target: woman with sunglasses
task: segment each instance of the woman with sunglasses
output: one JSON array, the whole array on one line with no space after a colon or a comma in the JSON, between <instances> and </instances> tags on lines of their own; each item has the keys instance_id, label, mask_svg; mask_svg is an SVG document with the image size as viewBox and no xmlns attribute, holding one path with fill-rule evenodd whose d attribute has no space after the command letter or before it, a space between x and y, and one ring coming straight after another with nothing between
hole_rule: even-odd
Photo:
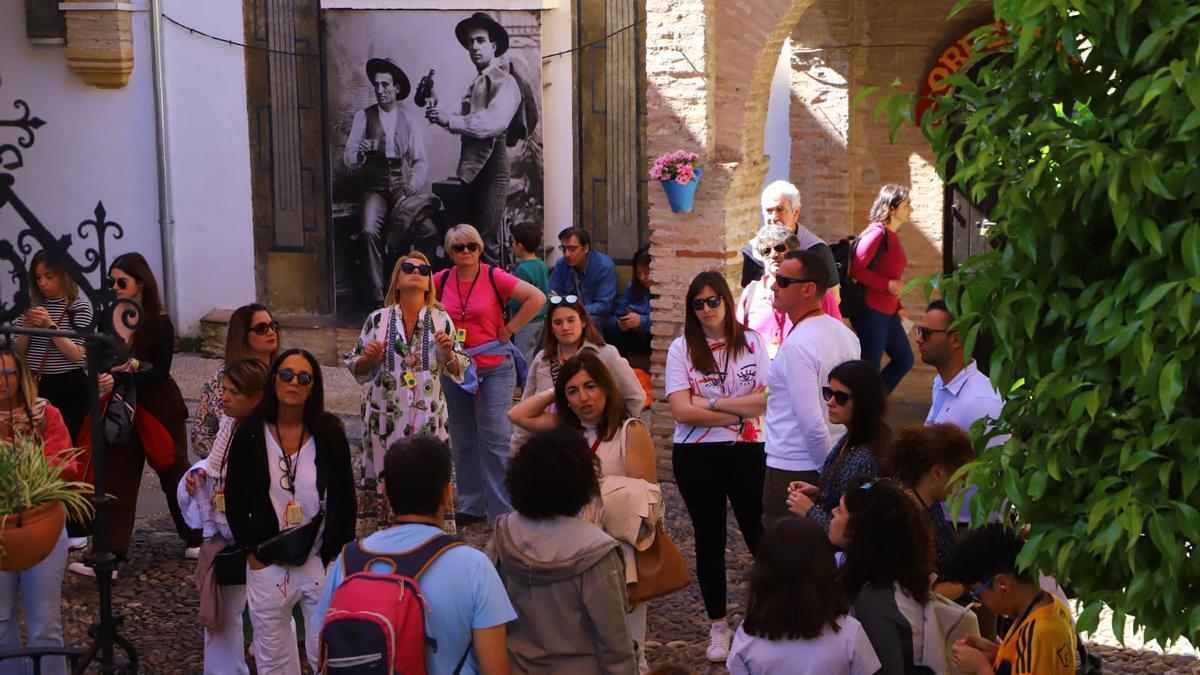
<instances>
[{"instance_id":1,"label":"woman with sunglasses","mask_svg":"<svg viewBox=\"0 0 1200 675\"><path fill-rule=\"evenodd\" d=\"M830 541L844 552L845 559L838 576L843 589L853 599L853 614L862 625L882 665L883 675L905 675L918 666L925 666L938 673L947 672L947 654L943 654L939 663L925 663L924 610L932 594L931 582L935 565L933 536L927 515L907 489L893 479L862 476L853 478L833 512L828 531ZM935 641L941 636L929 636Z\"/></svg>"},{"instance_id":2,"label":"woman with sunglasses","mask_svg":"<svg viewBox=\"0 0 1200 675\"><path fill-rule=\"evenodd\" d=\"M694 526L698 579L710 624L710 639L705 655L710 662L723 663L728 656L733 633L727 621L725 556L727 524L726 499L730 502L748 548L753 552L762 532L762 489L765 471L763 416L766 405L763 385L770 363L764 338L735 320L732 310L732 295L723 274L706 270L695 277L687 290L684 332L669 348L665 371L665 390L675 423L672 459L677 484Z\"/></svg>"},{"instance_id":3,"label":"woman with sunglasses","mask_svg":"<svg viewBox=\"0 0 1200 675\"><path fill-rule=\"evenodd\" d=\"M354 349L345 356L344 362L361 385L369 383L363 403L363 463L365 482L362 497L372 499L384 527L390 522L389 509L379 481L387 449L396 441L414 435L427 435L448 441L447 411L441 378L443 374L451 381L461 383L468 367L468 358L454 338L455 326L450 316L435 300L431 267L424 253L413 251L396 262L391 275L384 307L371 313L365 321ZM449 513L445 525L449 533L455 533L453 513ZM374 532L377 523L366 524Z\"/></svg>"},{"instance_id":4,"label":"woman with sunglasses","mask_svg":"<svg viewBox=\"0 0 1200 675\"><path fill-rule=\"evenodd\" d=\"M897 231L902 225L909 222L912 214L909 188L889 183L882 187L869 214L870 223L855 243L849 274L866 288L864 307L848 318L860 340L863 358L879 367L884 353L889 356L889 363L881 372L890 393L913 366L914 359L911 346L901 322L903 311L900 295L904 285L902 278L908 260Z\"/></svg>"},{"instance_id":5,"label":"woman with sunglasses","mask_svg":"<svg viewBox=\"0 0 1200 675\"><path fill-rule=\"evenodd\" d=\"M303 348L283 351L272 366L262 402L237 429L230 444L225 487L226 516L237 544L248 550L246 590L256 645L256 663L259 674L292 674L301 672L291 616L294 606L299 605L304 615L306 654L313 671L317 673L318 639L323 617L315 616L327 565L355 535L356 501L349 446L342 423L325 409L322 373L314 356Z\"/></svg>"},{"instance_id":6,"label":"woman with sunglasses","mask_svg":"<svg viewBox=\"0 0 1200 675\"><path fill-rule=\"evenodd\" d=\"M176 495L176 487L190 466L187 442L187 408L179 388L170 373L173 357L175 328L161 301L156 280L147 262L141 254L134 252L116 257L108 271L108 283L119 301L133 301L140 309L135 327L131 328L124 319L133 306L126 302L119 302L113 306L111 321L116 333L129 345L130 359L110 369L115 385L135 388L137 407L135 417L147 414L163 426L169 435L169 447L147 447L144 443L157 443L150 434L143 435L141 425L127 443L110 445L106 450L107 471L111 481L109 489L116 498L106 511L109 545L119 561L128 559L146 456L175 457L167 468L156 471L178 534L186 544L185 557L196 559L203 536L200 531L186 526ZM68 567L73 572L93 577L94 571L83 562L75 562Z\"/></svg>"},{"instance_id":7,"label":"woman with sunglasses","mask_svg":"<svg viewBox=\"0 0 1200 675\"><path fill-rule=\"evenodd\" d=\"M657 484L655 452L649 430L639 419L630 415L615 381L595 351L585 350L563 363L553 389L541 391L513 406L508 414L511 421L531 433L548 432L565 425L583 431L585 439L600 462L601 475L626 476ZM647 604L641 602L627 617L630 632L636 644L640 663L645 664L644 642L646 630ZM637 582L637 570L627 554L626 578L629 585ZM643 664L642 673L648 669Z\"/></svg>"},{"instance_id":8,"label":"woman with sunglasses","mask_svg":"<svg viewBox=\"0 0 1200 675\"><path fill-rule=\"evenodd\" d=\"M891 473L891 431L885 421L887 395L879 371L865 360L843 362L831 370L827 385L822 388L822 396L826 402L830 423L844 425L848 431L835 445L822 465L817 486L797 480L789 485L787 501L788 509L797 516L813 519L828 531L833 509L837 506L846 487L854 477L862 475L874 477Z\"/></svg>"},{"instance_id":9,"label":"woman with sunglasses","mask_svg":"<svg viewBox=\"0 0 1200 675\"><path fill-rule=\"evenodd\" d=\"M21 624L19 608L23 608L27 648L63 648L63 636L61 615L62 583L68 557L67 533L64 527L51 553L34 566L21 572L0 572L0 652L21 650ZM20 436L40 438L43 444L43 452L49 458L53 458L73 445L61 413L45 399L37 397L37 386L19 351L0 346L0 439L11 444ZM41 660L42 673L58 675L67 672L63 657L51 657ZM0 673L26 673L28 665L19 658L0 662ZM76 465L64 468L62 479L70 481L76 479Z\"/></svg>"},{"instance_id":10,"label":"woman with sunglasses","mask_svg":"<svg viewBox=\"0 0 1200 675\"><path fill-rule=\"evenodd\" d=\"M223 362L210 381L203 386L196 414L191 429L191 448L200 459L208 456L223 416L223 384L226 368L234 363L247 359L254 359L269 367L281 350L281 343L278 323L263 304L251 303L240 307L233 312L228 323Z\"/></svg>"},{"instance_id":11,"label":"woman with sunglasses","mask_svg":"<svg viewBox=\"0 0 1200 675\"><path fill-rule=\"evenodd\" d=\"M482 239L474 227L462 223L449 229L445 236L445 247L450 253L455 267L438 273L435 279L438 297L456 326L456 341L466 348L476 371L462 386L444 378L446 400L449 410L449 431L455 459L459 513L455 516L460 524L494 520L511 509L504 483L508 461L511 426L506 415L519 379L518 368L523 373L523 355L512 340L513 335L534 317L545 302L545 295L534 286L509 273L481 263ZM511 316L506 315L505 304L511 300L519 304L519 309Z\"/></svg>"}]
</instances>

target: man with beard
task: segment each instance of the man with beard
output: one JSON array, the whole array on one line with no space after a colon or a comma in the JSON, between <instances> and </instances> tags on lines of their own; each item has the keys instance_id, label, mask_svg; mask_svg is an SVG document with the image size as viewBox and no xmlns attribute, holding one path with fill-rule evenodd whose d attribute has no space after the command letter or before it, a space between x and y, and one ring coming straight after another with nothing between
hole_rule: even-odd
<instances>
[{"instance_id":1,"label":"man with beard","mask_svg":"<svg viewBox=\"0 0 1200 675\"><path fill-rule=\"evenodd\" d=\"M459 114L449 114L432 106L426 110L427 120L461 136L461 148L457 176L464 185L462 201L466 211L465 221L475 227L484 241L483 261L493 265L502 265L504 240L502 226L510 176L510 165L506 146L507 132L522 101L520 86L499 58L509 49L508 32L486 13L478 12L456 25L455 36L468 53L478 74L467 88Z\"/></svg>"},{"instance_id":2,"label":"man with beard","mask_svg":"<svg viewBox=\"0 0 1200 675\"><path fill-rule=\"evenodd\" d=\"M362 168L362 239L364 262L372 307L381 307L384 295L384 255L385 245L394 252L416 249L431 255L437 246L437 230L432 218L435 206L430 196L421 194L428 170L428 161L423 143L414 133L408 118L400 109L399 103L409 95L410 85L405 73L391 59L371 58L366 63L366 74L372 85L377 102L355 114L343 155L344 166L351 169Z\"/></svg>"}]
</instances>

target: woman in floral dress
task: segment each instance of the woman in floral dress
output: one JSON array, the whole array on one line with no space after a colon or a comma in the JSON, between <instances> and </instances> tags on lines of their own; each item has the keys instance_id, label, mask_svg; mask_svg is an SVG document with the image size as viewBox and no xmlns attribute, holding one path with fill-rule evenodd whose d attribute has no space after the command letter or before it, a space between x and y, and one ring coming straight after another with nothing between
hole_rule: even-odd
<instances>
[{"instance_id":1,"label":"woman in floral dress","mask_svg":"<svg viewBox=\"0 0 1200 675\"><path fill-rule=\"evenodd\" d=\"M395 440L414 435L429 435L448 441L446 405L439 376L444 374L460 383L468 367L468 358L456 337L455 327L450 317L435 300L430 263L422 253L414 251L398 261L393 270L385 306L367 317L354 350L346 355L344 362L359 382L369 384L363 400L362 412L365 429L362 444L363 481L364 494L360 494L360 517L371 514L371 504L379 521L389 521L386 505L378 481L387 449ZM377 523L367 517L359 526L372 533ZM445 523L448 532L455 531L452 510Z\"/></svg>"}]
</instances>

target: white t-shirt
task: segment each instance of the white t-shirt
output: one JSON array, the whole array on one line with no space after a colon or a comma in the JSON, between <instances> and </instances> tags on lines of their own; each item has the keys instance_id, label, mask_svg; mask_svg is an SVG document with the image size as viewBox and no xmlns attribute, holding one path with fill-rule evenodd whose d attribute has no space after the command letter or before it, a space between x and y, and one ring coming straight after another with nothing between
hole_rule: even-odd
<instances>
[{"instance_id":1,"label":"white t-shirt","mask_svg":"<svg viewBox=\"0 0 1200 675\"><path fill-rule=\"evenodd\" d=\"M270 425L264 422L264 432L270 481L269 494L277 516L280 530L287 529L286 513L287 505L294 499L302 508L302 520L297 525L308 523L320 510L320 497L317 486L316 456L316 447L314 438L310 435L298 452L290 458L294 479L295 491L294 495L283 487L282 479L286 472L287 466L283 458L285 453L271 434ZM314 546L319 547L324 524L322 522Z\"/></svg>"},{"instance_id":2,"label":"white t-shirt","mask_svg":"<svg viewBox=\"0 0 1200 675\"><path fill-rule=\"evenodd\" d=\"M746 634L742 626L735 633L726 666L732 675L874 675L882 666L858 620L844 615L838 621L839 630L835 632L829 625L817 638L810 640L771 641Z\"/></svg>"},{"instance_id":3,"label":"white t-shirt","mask_svg":"<svg viewBox=\"0 0 1200 675\"><path fill-rule=\"evenodd\" d=\"M770 367L766 380L769 390L766 414L768 432L765 449L767 467L788 471L818 471L835 442L846 432L843 426L829 423L827 407L820 393L822 387L827 385L830 371L839 364L860 358L861 350L858 337L840 321L823 314L800 321L786 338Z\"/></svg>"},{"instance_id":4,"label":"white t-shirt","mask_svg":"<svg viewBox=\"0 0 1200 675\"><path fill-rule=\"evenodd\" d=\"M689 390L692 395L708 398L725 398L746 395L765 380L770 361L765 341L757 332L745 330L748 349L727 359L724 340L707 340L718 369L718 373L706 374L696 371L689 356L685 337L675 338L669 349L665 367L665 392L667 396L677 391ZM719 427L697 427L675 422L674 443L708 443L763 442L763 421L761 417L744 419L744 424Z\"/></svg>"}]
</instances>

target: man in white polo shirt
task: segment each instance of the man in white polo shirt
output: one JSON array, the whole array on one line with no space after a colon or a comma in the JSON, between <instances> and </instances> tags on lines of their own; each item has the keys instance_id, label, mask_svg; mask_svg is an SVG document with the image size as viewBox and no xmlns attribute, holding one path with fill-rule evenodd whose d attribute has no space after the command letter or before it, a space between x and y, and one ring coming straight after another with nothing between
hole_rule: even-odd
<instances>
[{"instance_id":1,"label":"man in white polo shirt","mask_svg":"<svg viewBox=\"0 0 1200 675\"><path fill-rule=\"evenodd\" d=\"M857 336L841 322L821 312L821 299L828 287L829 269L823 258L813 251L790 251L780 265L772 287L775 309L786 313L794 326L785 338L769 370L766 381L769 393L766 414L766 473L763 489L763 521L765 526L790 515L786 502L789 484L795 480L817 484L821 465L836 441L845 431L844 426L828 424L828 409L821 397L821 387L827 384L829 372L840 363L860 358L860 345Z\"/></svg>"},{"instance_id":2,"label":"man in white polo shirt","mask_svg":"<svg viewBox=\"0 0 1200 675\"><path fill-rule=\"evenodd\" d=\"M953 319L944 301L935 299L928 307L920 325L915 326L916 340L922 361L935 367L939 371L932 384L932 404L924 424L951 423L967 431L976 420L986 417L998 419L1003 405L1001 398L987 376L978 369L974 360L968 362L958 331L949 329ZM969 523L968 499L964 500L957 515L958 523ZM994 438L991 443L1003 442Z\"/></svg>"}]
</instances>

